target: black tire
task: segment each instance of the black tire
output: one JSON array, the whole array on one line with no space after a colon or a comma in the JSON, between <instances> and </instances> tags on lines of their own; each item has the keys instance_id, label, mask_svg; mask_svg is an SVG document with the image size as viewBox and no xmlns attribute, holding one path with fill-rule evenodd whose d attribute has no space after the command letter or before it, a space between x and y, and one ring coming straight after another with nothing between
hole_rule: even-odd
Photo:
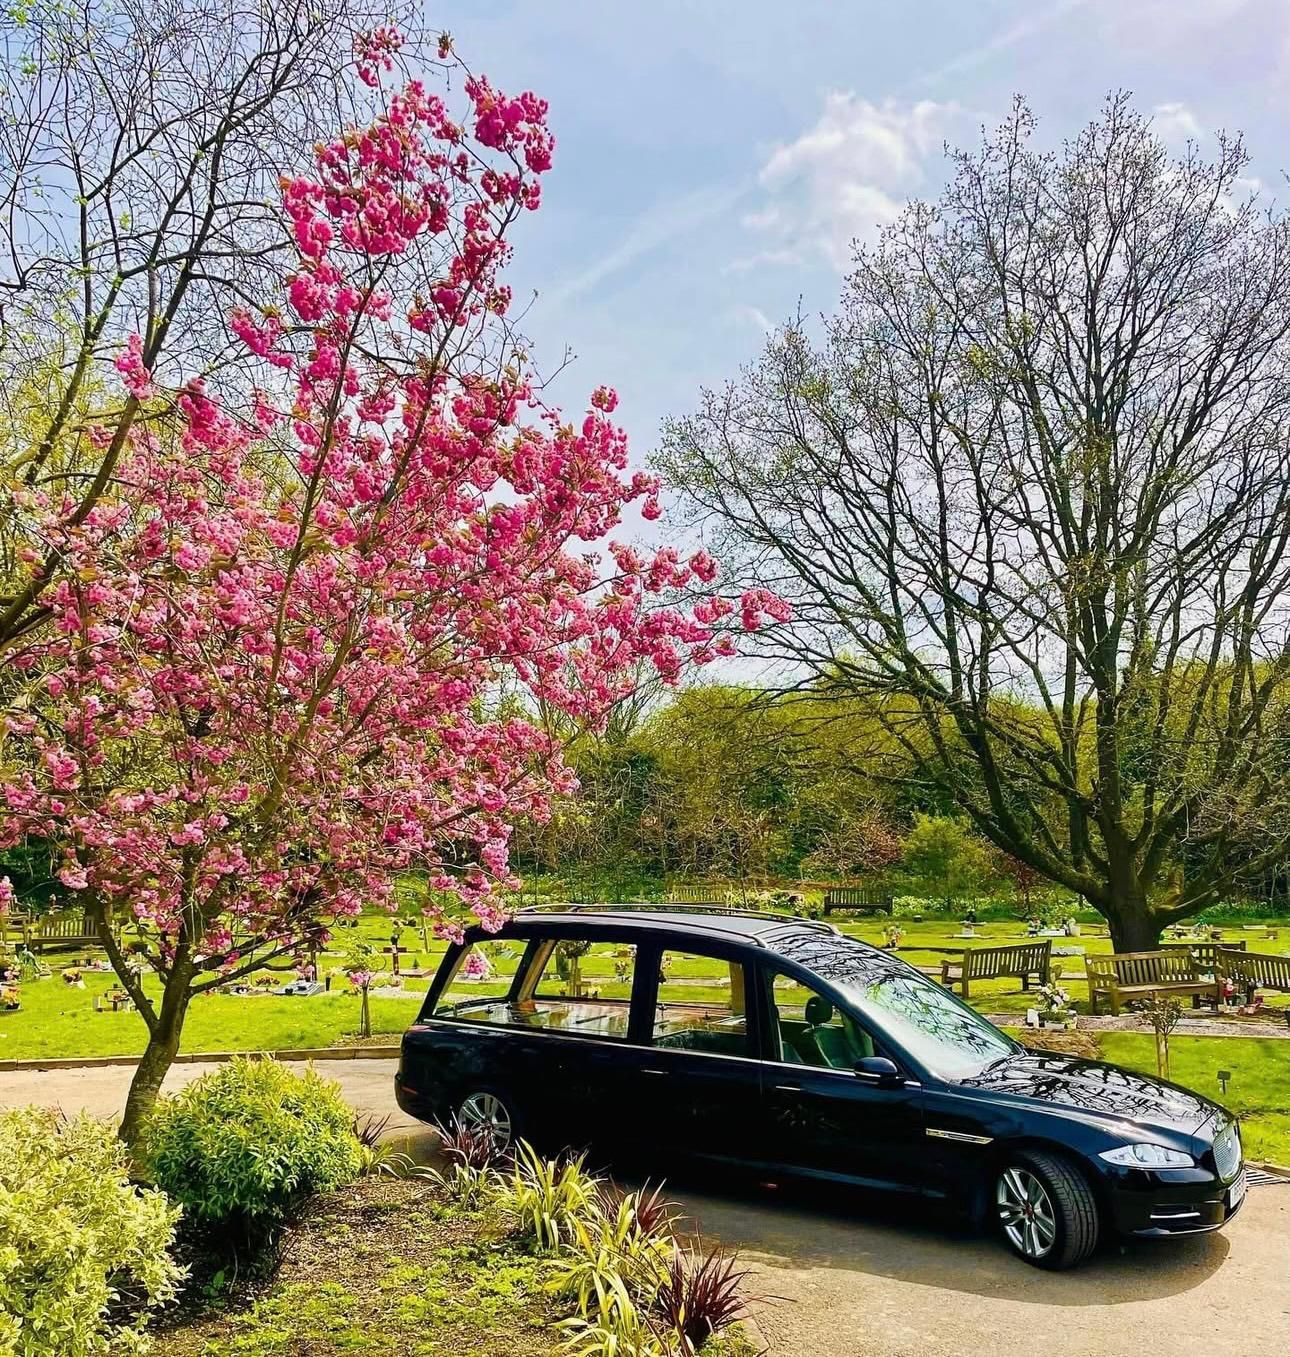
<instances>
[{"instance_id":1,"label":"black tire","mask_svg":"<svg viewBox=\"0 0 1290 1357\"><path fill-rule=\"evenodd\" d=\"M527 1130L511 1096L493 1087L481 1087L466 1092L458 1101L453 1113L453 1119L459 1125L476 1125L491 1123L499 1153L505 1155L513 1152L518 1142L527 1136Z\"/></svg>"},{"instance_id":2,"label":"black tire","mask_svg":"<svg viewBox=\"0 0 1290 1357\"><path fill-rule=\"evenodd\" d=\"M1017 1152L999 1164L991 1184L990 1205L1005 1243L1019 1257L1034 1267L1055 1271L1073 1268L1089 1257L1097 1246L1101 1224L1097 1202L1087 1178L1074 1163L1055 1153L1040 1151Z\"/></svg>"}]
</instances>

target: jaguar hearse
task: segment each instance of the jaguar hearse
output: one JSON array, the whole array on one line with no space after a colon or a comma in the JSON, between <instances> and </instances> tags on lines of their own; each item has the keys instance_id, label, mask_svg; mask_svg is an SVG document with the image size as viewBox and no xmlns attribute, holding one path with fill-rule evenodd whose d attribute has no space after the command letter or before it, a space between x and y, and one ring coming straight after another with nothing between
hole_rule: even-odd
<instances>
[{"instance_id":1,"label":"jaguar hearse","mask_svg":"<svg viewBox=\"0 0 1290 1357\"><path fill-rule=\"evenodd\" d=\"M522 1137L546 1144L644 1149L655 1160L680 1155L750 1170L761 1177L799 1176L960 1201L1031 1265L1053 1269L1074 1266L1111 1234L1177 1235L1219 1228L1241 1207L1245 1184L1238 1128L1224 1108L1185 1089L1103 1063L1028 1050L906 962L816 921L736 910L594 906L519 913L494 935L475 928L447 951L419 1016L404 1038L395 1094L402 1109L426 1121L483 1123L502 1146Z\"/></svg>"}]
</instances>

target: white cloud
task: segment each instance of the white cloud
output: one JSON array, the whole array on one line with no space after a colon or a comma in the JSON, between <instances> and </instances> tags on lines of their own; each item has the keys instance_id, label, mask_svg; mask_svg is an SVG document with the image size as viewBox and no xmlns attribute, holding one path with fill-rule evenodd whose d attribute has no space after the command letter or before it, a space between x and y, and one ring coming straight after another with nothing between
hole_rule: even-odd
<instances>
[{"instance_id":1,"label":"white cloud","mask_svg":"<svg viewBox=\"0 0 1290 1357\"><path fill-rule=\"evenodd\" d=\"M1152 111L1152 127L1159 137L1168 144L1184 143L1188 140L1199 141L1202 135L1202 130L1195 116L1187 106L1180 102L1168 102L1156 105Z\"/></svg>"},{"instance_id":2,"label":"white cloud","mask_svg":"<svg viewBox=\"0 0 1290 1357\"><path fill-rule=\"evenodd\" d=\"M752 324L766 336L772 335L776 328L765 312L755 306L747 304L742 304L735 307L734 312L735 317L741 321Z\"/></svg>"},{"instance_id":3,"label":"white cloud","mask_svg":"<svg viewBox=\"0 0 1290 1357\"><path fill-rule=\"evenodd\" d=\"M704 187L669 201L662 202L644 213L616 245L575 274L560 281L542 295L544 302L553 308L564 305L592 289L604 280L626 269L638 259L698 230L713 219L732 210L746 190L743 185L726 184Z\"/></svg>"},{"instance_id":4,"label":"white cloud","mask_svg":"<svg viewBox=\"0 0 1290 1357\"><path fill-rule=\"evenodd\" d=\"M834 266L844 270L851 263L853 241L872 241L880 228L898 215L905 200L925 187L929 166L941 158L944 140L963 116L956 104L924 100L910 104L887 100L877 105L850 92L829 94L817 124L792 141L775 149L762 167L758 181L769 197L764 205L743 217L744 227L767 240L767 246L750 260L737 261L736 269L759 263L799 261L820 253Z\"/></svg>"}]
</instances>

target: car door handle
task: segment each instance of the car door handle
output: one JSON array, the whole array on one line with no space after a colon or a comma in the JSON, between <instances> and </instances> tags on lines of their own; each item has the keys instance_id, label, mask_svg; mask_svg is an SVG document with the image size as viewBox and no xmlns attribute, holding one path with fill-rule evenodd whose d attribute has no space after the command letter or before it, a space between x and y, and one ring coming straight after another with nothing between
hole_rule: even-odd
<instances>
[{"instance_id":1,"label":"car door handle","mask_svg":"<svg viewBox=\"0 0 1290 1357\"><path fill-rule=\"evenodd\" d=\"M780 1084L773 1087L775 1091L790 1093L799 1093L801 1090L799 1085L791 1084Z\"/></svg>"},{"instance_id":2,"label":"car door handle","mask_svg":"<svg viewBox=\"0 0 1290 1357\"><path fill-rule=\"evenodd\" d=\"M660 1076L665 1076L668 1072L663 1069L645 1068L640 1070L640 1073L645 1075Z\"/></svg>"}]
</instances>

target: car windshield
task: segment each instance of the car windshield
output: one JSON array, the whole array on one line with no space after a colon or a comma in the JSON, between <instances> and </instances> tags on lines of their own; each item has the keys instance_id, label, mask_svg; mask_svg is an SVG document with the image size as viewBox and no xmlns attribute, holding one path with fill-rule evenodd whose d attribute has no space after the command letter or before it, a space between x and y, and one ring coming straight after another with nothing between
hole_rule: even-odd
<instances>
[{"instance_id":1,"label":"car windshield","mask_svg":"<svg viewBox=\"0 0 1290 1357\"><path fill-rule=\"evenodd\" d=\"M880 1038L884 1033L930 1072L948 1080L962 1080L976 1075L994 1062L1021 1049L1018 1044L935 982L919 974L903 962L841 936L818 936L783 950L843 990L859 1014Z\"/></svg>"}]
</instances>

